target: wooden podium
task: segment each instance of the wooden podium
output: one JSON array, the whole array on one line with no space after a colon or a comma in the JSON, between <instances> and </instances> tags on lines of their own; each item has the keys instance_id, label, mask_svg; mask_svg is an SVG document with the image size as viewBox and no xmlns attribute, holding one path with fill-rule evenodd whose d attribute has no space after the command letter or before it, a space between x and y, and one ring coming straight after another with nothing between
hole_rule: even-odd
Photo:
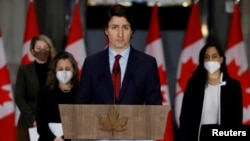
<instances>
[{"instance_id":1,"label":"wooden podium","mask_svg":"<svg viewBox=\"0 0 250 141\"><path fill-rule=\"evenodd\" d=\"M74 104L60 104L59 107L63 130L65 139L109 139L140 140L162 140L164 137L164 135L169 107L168 105L98 105L90 104L92 105Z\"/></svg>"}]
</instances>

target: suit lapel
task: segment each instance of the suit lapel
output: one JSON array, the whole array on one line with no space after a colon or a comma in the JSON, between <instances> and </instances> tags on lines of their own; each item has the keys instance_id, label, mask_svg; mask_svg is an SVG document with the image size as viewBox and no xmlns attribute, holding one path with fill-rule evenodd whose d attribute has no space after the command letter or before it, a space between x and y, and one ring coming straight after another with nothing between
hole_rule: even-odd
<instances>
[{"instance_id":1,"label":"suit lapel","mask_svg":"<svg viewBox=\"0 0 250 141\"><path fill-rule=\"evenodd\" d=\"M128 85L131 81L132 80L133 80L135 75L134 74L135 70L137 67L137 57L136 52L131 46L131 50L130 51L128 60L127 65L126 71L124 77L122 84L121 92L120 95L120 99L122 98L126 91L126 89Z\"/></svg>"},{"instance_id":2,"label":"suit lapel","mask_svg":"<svg viewBox=\"0 0 250 141\"><path fill-rule=\"evenodd\" d=\"M109 57L109 53L108 48L104 50L100 57L100 62L102 62L101 65L103 65L99 68L101 68L101 70L105 71L103 72L104 74L104 78L105 76L104 80L107 80L105 84L103 85L106 85L109 90L109 92L112 96L114 93L113 86L111 76L110 70Z\"/></svg>"}]
</instances>

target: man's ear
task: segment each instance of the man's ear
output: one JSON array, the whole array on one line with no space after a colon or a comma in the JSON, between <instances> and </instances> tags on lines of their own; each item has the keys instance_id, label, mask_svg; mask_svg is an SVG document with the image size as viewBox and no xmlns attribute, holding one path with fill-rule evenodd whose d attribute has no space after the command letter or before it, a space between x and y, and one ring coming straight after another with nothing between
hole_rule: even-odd
<instances>
[{"instance_id":1,"label":"man's ear","mask_svg":"<svg viewBox=\"0 0 250 141\"><path fill-rule=\"evenodd\" d=\"M106 37L108 37L106 28L104 32L104 33Z\"/></svg>"}]
</instances>

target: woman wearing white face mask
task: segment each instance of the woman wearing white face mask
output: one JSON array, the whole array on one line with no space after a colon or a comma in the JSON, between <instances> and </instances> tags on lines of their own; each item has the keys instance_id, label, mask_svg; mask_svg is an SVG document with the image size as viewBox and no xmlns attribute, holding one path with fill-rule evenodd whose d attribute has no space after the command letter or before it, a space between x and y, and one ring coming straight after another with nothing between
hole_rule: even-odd
<instances>
[{"instance_id":1,"label":"woman wearing white face mask","mask_svg":"<svg viewBox=\"0 0 250 141\"><path fill-rule=\"evenodd\" d=\"M49 73L48 78L47 85L43 88L41 90L38 96L37 105L36 122L37 120L37 130L39 134L39 141L64 141L63 136L56 136L50 128L48 124L61 123L59 111L58 104L71 104L75 103L76 93L79 81L78 70L77 64L75 60L71 54L67 52L62 52L58 53L52 61L51 65L51 69Z\"/></svg>"},{"instance_id":2,"label":"woman wearing white face mask","mask_svg":"<svg viewBox=\"0 0 250 141\"><path fill-rule=\"evenodd\" d=\"M227 71L226 63L226 59L224 54L221 48L214 43L208 43L201 49L199 57L199 64L197 68L194 72L192 77L188 81L184 94L180 119L180 141L198 141L211 140L212 134L213 133L212 129L225 129L223 130L238 129L242 124L242 92L240 82L230 77Z\"/></svg>"}]
</instances>

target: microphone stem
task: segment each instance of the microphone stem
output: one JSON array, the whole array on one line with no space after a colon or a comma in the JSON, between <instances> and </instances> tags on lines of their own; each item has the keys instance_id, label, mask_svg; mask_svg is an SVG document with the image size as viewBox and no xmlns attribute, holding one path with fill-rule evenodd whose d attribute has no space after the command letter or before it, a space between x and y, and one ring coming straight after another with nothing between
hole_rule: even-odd
<instances>
[{"instance_id":1,"label":"microphone stem","mask_svg":"<svg viewBox=\"0 0 250 141\"><path fill-rule=\"evenodd\" d=\"M116 81L117 77L116 73L114 73L114 106L116 103L116 83L117 79Z\"/></svg>"}]
</instances>

